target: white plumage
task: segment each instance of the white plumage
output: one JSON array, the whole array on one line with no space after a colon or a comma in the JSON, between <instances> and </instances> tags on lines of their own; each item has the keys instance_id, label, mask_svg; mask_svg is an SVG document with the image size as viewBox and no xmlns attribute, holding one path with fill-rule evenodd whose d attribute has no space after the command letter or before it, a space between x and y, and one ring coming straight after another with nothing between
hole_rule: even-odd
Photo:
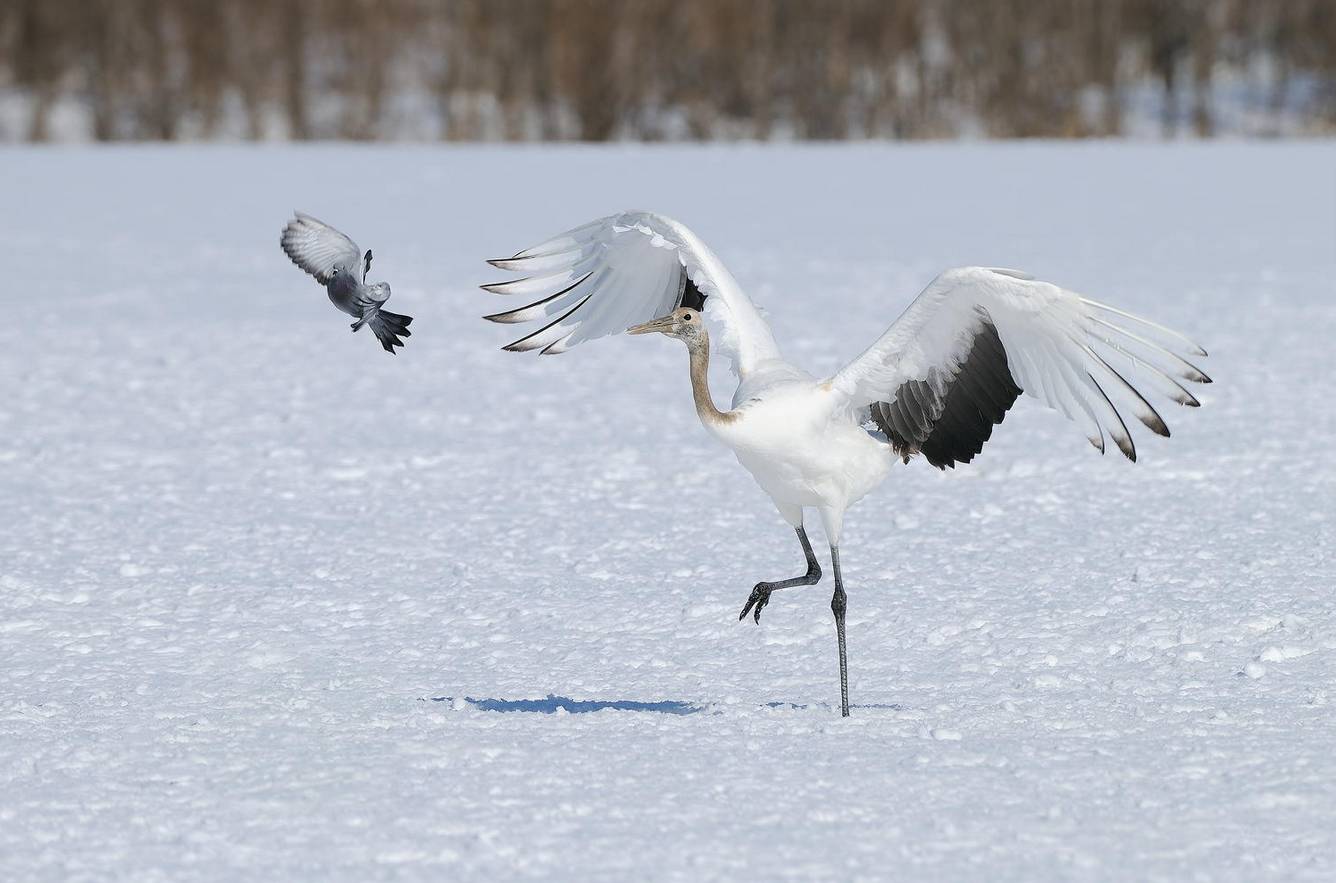
<instances>
[{"instance_id":1,"label":"white plumage","mask_svg":"<svg viewBox=\"0 0 1336 883\"><path fill-rule=\"evenodd\" d=\"M935 387L949 382L983 323L993 324L1004 348L1008 370L1016 385L1083 426L1092 444L1103 452L1106 433L1129 459L1136 460L1135 446L1114 401L1118 401L1155 433L1168 436L1167 426L1134 384L1152 387L1177 403L1194 406L1198 403L1173 377L1201 382L1206 376L1174 353L1173 347L1197 357L1207 353L1177 333L1013 270L972 267L946 271L936 278L874 345L830 379L835 389L855 404L894 401L894 393L908 380L925 381ZM1131 326L1160 339L1155 344L1125 326ZM1109 360L1126 363L1127 375L1116 370Z\"/></svg>"},{"instance_id":2,"label":"white plumage","mask_svg":"<svg viewBox=\"0 0 1336 883\"><path fill-rule=\"evenodd\" d=\"M693 283L704 297L718 299L708 315L718 318L728 329L727 339L716 342L733 359L737 373L751 373L762 361L779 358L779 351L767 324L722 263L688 228L669 218L649 212L630 211L583 225L507 259L489 261L495 267L527 274L522 280L481 286L496 294L540 298L526 307L485 317L495 322L514 323L546 320L541 328L505 347L513 351L541 350L545 354L561 353L582 342L625 331L628 327L666 314L679 304L686 283Z\"/></svg>"},{"instance_id":3,"label":"white plumage","mask_svg":"<svg viewBox=\"0 0 1336 883\"><path fill-rule=\"evenodd\" d=\"M688 343L697 411L707 429L732 450L796 530L809 565L805 576L757 585L742 612L759 615L774 590L818 581L821 574L803 528L803 508L816 508L828 534L837 585L832 602L840 645L842 712L848 714L842 581L838 553L844 511L883 480L894 463L921 454L940 469L973 459L1021 391L1030 394L1078 423L1092 444L1103 453L1107 437L1132 461L1137 452L1125 415L1164 437L1169 430L1147 394L1192 407L1199 404L1182 382L1210 382L1188 359L1207 353L1174 331L1010 269L973 267L948 270L936 278L867 350L830 378L819 381L784 359L765 320L719 259L685 226L660 214L632 211L593 221L492 265L526 275L518 280L483 286L489 292L537 299L527 305L486 317L491 321L539 326L504 349L557 354L585 341L624 331L660 331ZM739 381L729 412L719 412L710 397L705 375L710 345L731 360Z\"/></svg>"}]
</instances>

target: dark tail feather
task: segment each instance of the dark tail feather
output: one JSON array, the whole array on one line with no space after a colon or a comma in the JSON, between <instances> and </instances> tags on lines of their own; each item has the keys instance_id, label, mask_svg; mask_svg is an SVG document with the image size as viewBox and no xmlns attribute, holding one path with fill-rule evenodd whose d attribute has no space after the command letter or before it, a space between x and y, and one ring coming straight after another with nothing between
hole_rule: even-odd
<instances>
[{"instance_id":1,"label":"dark tail feather","mask_svg":"<svg viewBox=\"0 0 1336 883\"><path fill-rule=\"evenodd\" d=\"M385 350L391 354L395 353L394 346L404 346L401 338L411 336L408 326L413 321L412 317L398 314L381 309L365 321L378 339Z\"/></svg>"}]
</instances>

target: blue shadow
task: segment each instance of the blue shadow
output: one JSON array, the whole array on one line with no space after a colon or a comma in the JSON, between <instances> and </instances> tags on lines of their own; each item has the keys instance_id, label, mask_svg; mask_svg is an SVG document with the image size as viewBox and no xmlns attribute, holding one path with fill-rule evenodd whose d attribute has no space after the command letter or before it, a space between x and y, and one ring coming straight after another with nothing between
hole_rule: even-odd
<instances>
[{"instance_id":1,"label":"blue shadow","mask_svg":"<svg viewBox=\"0 0 1336 883\"><path fill-rule=\"evenodd\" d=\"M645 712L673 715L687 715L705 712L708 707L684 701L666 700L653 702L632 700L576 700L566 697L550 694L542 699L502 699L465 697L464 702L479 710L506 713L511 712L553 714L560 710L573 714L591 713L606 710ZM838 707L826 705L813 705L778 701L766 702L760 707L768 709L801 711L810 710L829 710L838 713ZM850 705L853 710L902 710L903 706L896 704L869 703ZM454 702L454 697L431 697L431 702Z\"/></svg>"},{"instance_id":2,"label":"blue shadow","mask_svg":"<svg viewBox=\"0 0 1336 883\"><path fill-rule=\"evenodd\" d=\"M464 701L482 711L552 714L560 710L573 714L589 713L606 710L649 712L673 715L686 715L702 712L705 708L688 702L672 700L652 702L629 700L578 700L550 694L544 699L477 699L465 696ZM453 702L453 697L431 697L432 702Z\"/></svg>"},{"instance_id":3,"label":"blue shadow","mask_svg":"<svg viewBox=\"0 0 1336 883\"><path fill-rule=\"evenodd\" d=\"M814 709L839 711L839 707L827 704L813 705L780 701L765 702L762 707L770 709L797 710L803 710ZM896 703L868 703L864 704L850 704L850 710L903 710L904 706Z\"/></svg>"}]
</instances>

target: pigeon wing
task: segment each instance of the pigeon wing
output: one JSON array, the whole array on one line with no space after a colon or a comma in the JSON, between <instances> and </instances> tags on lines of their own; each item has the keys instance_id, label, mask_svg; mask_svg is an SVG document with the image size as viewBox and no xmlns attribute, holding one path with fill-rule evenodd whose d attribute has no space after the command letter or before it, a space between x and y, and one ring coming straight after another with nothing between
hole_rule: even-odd
<instances>
[{"instance_id":1,"label":"pigeon wing","mask_svg":"<svg viewBox=\"0 0 1336 883\"><path fill-rule=\"evenodd\" d=\"M351 273L360 281L362 273L362 253L356 244L347 235L311 216L296 211L294 218L284 228L281 238L281 244L284 251L297 266L314 277L321 284L326 285L341 269Z\"/></svg>"}]
</instances>

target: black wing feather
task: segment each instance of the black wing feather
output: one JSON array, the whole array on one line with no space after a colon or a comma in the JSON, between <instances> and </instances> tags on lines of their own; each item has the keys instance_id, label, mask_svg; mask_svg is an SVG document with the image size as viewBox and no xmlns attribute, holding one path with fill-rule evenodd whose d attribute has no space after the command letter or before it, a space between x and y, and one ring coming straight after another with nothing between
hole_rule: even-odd
<instances>
[{"instance_id":1,"label":"black wing feather","mask_svg":"<svg viewBox=\"0 0 1336 883\"><path fill-rule=\"evenodd\" d=\"M906 461L916 453L921 453L934 466L943 469L958 462L970 462L991 436L993 426L1000 424L1022 390L1016 385L1007 365L1005 350L993 324L985 319L981 323L966 357L939 394L928 381L912 380L901 385L891 403L877 402L871 409L872 420L889 438L896 453Z\"/></svg>"}]
</instances>

